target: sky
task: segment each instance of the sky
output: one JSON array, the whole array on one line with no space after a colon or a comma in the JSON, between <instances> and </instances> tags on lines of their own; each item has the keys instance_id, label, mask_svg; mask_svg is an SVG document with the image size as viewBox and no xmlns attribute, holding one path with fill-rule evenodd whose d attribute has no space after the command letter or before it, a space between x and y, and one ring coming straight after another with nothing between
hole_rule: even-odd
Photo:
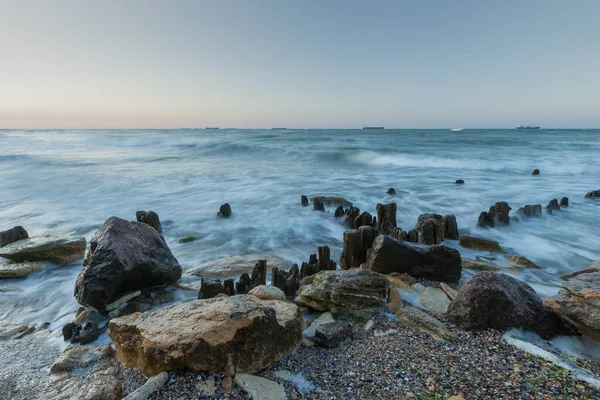
<instances>
[{"instance_id":1,"label":"sky","mask_svg":"<svg viewBox=\"0 0 600 400\"><path fill-rule=\"evenodd\" d=\"M560 128L600 128L600 0L452 0L405 1L301 0L206 1L198 0L0 0L0 128L169 128L213 126L247 128L289 127L308 128L359 128L366 124L400 128L512 127L523 124Z\"/></svg>"}]
</instances>

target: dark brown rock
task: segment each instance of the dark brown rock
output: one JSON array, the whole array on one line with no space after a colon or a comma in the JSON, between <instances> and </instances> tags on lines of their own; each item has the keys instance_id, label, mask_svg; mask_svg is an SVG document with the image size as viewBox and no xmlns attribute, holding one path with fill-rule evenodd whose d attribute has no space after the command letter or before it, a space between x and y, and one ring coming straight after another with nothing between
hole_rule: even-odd
<instances>
[{"instance_id":1,"label":"dark brown rock","mask_svg":"<svg viewBox=\"0 0 600 400\"><path fill-rule=\"evenodd\" d=\"M600 190L595 190L590 192L585 195L586 198L596 198L600 197Z\"/></svg>"},{"instance_id":2,"label":"dark brown rock","mask_svg":"<svg viewBox=\"0 0 600 400\"><path fill-rule=\"evenodd\" d=\"M254 287L262 285L266 285L267 267L267 260L258 260L252 272L250 289L254 288Z\"/></svg>"},{"instance_id":3,"label":"dark brown rock","mask_svg":"<svg viewBox=\"0 0 600 400\"><path fill-rule=\"evenodd\" d=\"M388 235L393 234L395 228L397 227L396 214L397 207L396 203L389 203L384 205L382 204L377 204L376 208L377 212L377 219L378 223L377 226L379 234Z\"/></svg>"},{"instance_id":4,"label":"dark brown rock","mask_svg":"<svg viewBox=\"0 0 600 400\"><path fill-rule=\"evenodd\" d=\"M303 262L300 271L300 277L301 279L307 276L312 275L324 270L335 270L337 266L335 261L331 260L330 255L330 250L328 246L318 246L318 258L316 254L311 254L308 262Z\"/></svg>"},{"instance_id":5,"label":"dark brown rock","mask_svg":"<svg viewBox=\"0 0 600 400\"><path fill-rule=\"evenodd\" d=\"M307 206L309 205L309 201L307 197L308 196L302 195L301 198L301 202L302 206Z\"/></svg>"},{"instance_id":6,"label":"dark brown rock","mask_svg":"<svg viewBox=\"0 0 600 400\"><path fill-rule=\"evenodd\" d=\"M418 243L419 239L419 234L417 230L416 229L412 229L407 232L407 234L406 241L414 243Z\"/></svg>"},{"instance_id":7,"label":"dark brown rock","mask_svg":"<svg viewBox=\"0 0 600 400\"><path fill-rule=\"evenodd\" d=\"M318 211L325 211L325 208L323 203L320 199L314 198L313 201L313 210Z\"/></svg>"},{"instance_id":8,"label":"dark brown rock","mask_svg":"<svg viewBox=\"0 0 600 400\"><path fill-rule=\"evenodd\" d=\"M456 217L453 215L447 215L443 217L442 224L442 233L445 239L458 240L459 238L459 234Z\"/></svg>"},{"instance_id":9,"label":"dark brown rock","mask_svg":"<svg viewBox=\"0 0 600 400\"><path fill-rule=\"evenodd\" d=\"M568 207L569 205L569 199L567 197L563 197L562 199L561 197L560 203L560 207Z\"/></svg>"},{"instance_id":10,"label":"dark brown rock","mask_svg":"<svg viewBox=\"0 0 600 400\"><path fill-rule=\"evenodd\" d=\"M550 201L546 207L547 213L548 211L551 215L553 212L554 211L560 211L560 207L557 199L554 199Z\"/></svg>"},{"instance_id":11,"label":"dark brown rock","mask_svg":"<svg viewBox=\"0 0 600 400\"><path fill-rule=\"evenodd\" d=\"M366 261L367 251L371 246L375 237L375 230L369 226L362 226L357 230L349 230L344 232L344 248L340 257L340 268L345 269L357 268Z\"/></svg>"},{"instance_id":12,"label":"dark brown rock","mask_svg":"<svg viewBox=\"0 0 600 400\"><path fill-rule=\"evenodd\" d=\"M27 231L21 226L17 226L8 230L0 232L0 247L3 247L9 244L16 242L20 240L29 238Z\"/></svg>"},{"instance_id":13,"label":"dark brown rock","mask_svg":"<svg viewBox=\"0 0 600 400\"><path fill-rule=\"evenodd\" d=\"M74 294L76 298L81 304L93 306L99 310L104 310L105 306L126 293L149 287L174 283L181 277L182 270L179 264L158 232L147 224L135 222L129 222L116 217L110 217L93 236L90 243L90 249L85 258L82 269L76 282Z\"/></svg>"},{"instance_id":14,"label":"dark brown rock","mask_svg":"<svg viewBox=\"0 0 600 400\"><path fill-rule=\"evenodd\" d=\"M400 228L396 227L394 231L393 237L399 240L407 241L408 235L408 233Z\"/></svg>"},{"instance_id":15,"label":"dark brown rock","mask_svg":"<svg viewBox=\"0 0 600 400\"><path fill-rule=\"evenodd\" d=\"M144 223L154 228L157 232L162 233L162 229L159 217L157 213L153 211L136 211L136 220L139 222Z\"/></svg>"},{"instance_id":16,"label":"dark brown rock","mask_svg":"<svg viewBox=\"0 0 600 400\"><path fill-rule=\"evenodd\" d=\"M510 223L510 219L509 214L511 207L505 202L497 202L492 206L490 207L488 212L481 212L478 221L477 225L484 227L494 227L497 223L505 225Z\"/></svg>"},{"instance_id":17,"label":"dark brown rock","mask_svg":"<svg viewBox=\"0 0 600 400\"><path fill-rule=\"evenodd\" d=\"M345 220L346 225L347 225L352 228L356 229L355 224L356 219L359 217L360 213L360 209L356 207L351 206L348 211Z\"/></svg>"},{"instance_id":18,"label":"dark brown rock","mask_svg":"<svg viewBox=\"0 0 600 400\"><path fill-rule=\"evenodd\" d=\"M319 325L315 330L314 343L316 347L333 348L338 346L352 335L353 329L352 325L348 322L341 320L337 320L332 322Z\"/></svg>"},{"instance_id":19,"label":"dark brown rock","mask_svg":"<svg viewBox=\"0 0 600 400\"><path fill-rule=\"evenodd\" d=\"M504 274L492 272L481 272L470 279L460 288L454 301L450 304L447 315L450 320L468 330L481 330L489 328L498 329L518 328L535 332L546 339L559 335L567 335L575 333L572 327L555 314L545 309L541 300L530 286L523 282Z\"/></svg>"},{"instance_id":20,"label":"dark brown rock","mask_svg":"<svg viewBox=\"0 0 600 400\"><path fill-rule=\"evenodd\" d=\"M300 285L300 273L299 268L297 264L293 264L293 265L290 271L286 272L275 267L272 270L272 278L271 285L280 289L288 296L294 296L296 293Z\"/></svg>"},{"instance_id":21,"label":"dark brown rock","mask_svg":"<svg viewBox=\"0 0 600 400\"><path fill-rule=\"evenodd\" d=\"M340 218L340 217L344 216L345 210L344 212L344 207L341 205L339 205L336 209L334 213L334 217L336 218Z\"/></svg>"},{"instance_id":22,"label":"dark brown rock","mask_svg":"<svg viewBox=\"0 0 600 400\"><path fill-rule=\"evenodd\" d=\"M231 205L230 207L229 203L224 203L226 204L221 205L218 214L217 212L217 216L221 217L228 218L231 216L232 212Z\"/></svg>"},{"instance_id":23,"label":"dark brown rock","mask_svg":"<svg viewBox=\"0 0 600 400\"><path fill-rule=\"evenodd\" d=\"M389 236L379 235L373 243L372 247L368 252L366 267L372 271L386 274L395 273L408 273L410 276L440 281L456 282L460 279L462 269L460 253L456 250L442 245L436 245L428 247L416 245L406 242L399 241Z\"/></svg>"},{"instance_id":24,"label":"dark brown rock","mask_svg":"<svg viewBox=\"0 0 600 400\"><path fill-rule=\"evenodd\" d=\"M534 169L532 173L532 175L539 175L540 173L539 169Z\"/></svg>"},{"instance_id":25,"label":"dark brown rock","mask_svg":"<svg viewBox=\"0 0 600 400\"><path fill-rule=\"evenodd\" d=\"M442 215L429 213L430 214L423 214L418 217L416 228L420 232L419 237L419 243L427 245L432 245L441 243L443 241L443 237L442 224L443 219Z\"/></svg>"},{"instance_id":26,"label":"dark brown rock","mask_svg":"<svg viewBox=\"0 0 600 400\"><path fill-rule=\"evenodd\" d=\"M221 280L217 279L205 278L201 278L201 288L198 295L198 299L206 299L215 297L218 293L224 293L224 288Z\"/></svg>"},{"instance_id":27,"label":"dark brown rock","mask_svg":"<svg viewBox=\"0 0 600 400\"><path fill-rule=\"evenodd\" d=\"M455 181L455 184L463 184L466 182L462 179L459 179Z\"/></svg>"},{"instance_id":28,"label":"dark brown rock","mask_svg":"<svg viewBox=\"0 0 600 400\"><path fill-rule=\"evenodd\" d=\"M396 193L395 189L391 187L387 190L387 194L391 195L395 195Z\"/></svg>"},{"instance_id":29,"label":"dark brown rock","mask_svg":"<svg viewBox=\"0 0 600 400\"><path fill-rule=\"evenodd\" d=\"M518 209L517 213L525 217L541 217L542 213L542 207L541 203L536 205L526 205Z\"/></svg>"},{"instance_id":30,"label":"dark brown rock","mask_svg":"<svg viewBox=\"0 0 600 400\"><path fill-rule=\"evenodd\" d=\"M365 211L364 211L355 219L353 225L354 229L358 229L363 226L373 226L373 219L371 214Z\"/></svg>"}]
</instances>

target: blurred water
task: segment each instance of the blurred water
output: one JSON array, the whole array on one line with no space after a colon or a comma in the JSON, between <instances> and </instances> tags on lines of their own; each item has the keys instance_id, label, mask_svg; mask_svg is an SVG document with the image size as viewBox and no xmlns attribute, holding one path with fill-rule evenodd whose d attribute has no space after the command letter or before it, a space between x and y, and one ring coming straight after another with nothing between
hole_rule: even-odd
<instances>
[{"instance_id":1,"label":"blurred water","mask_svg":"<svg viewBox=\"0 0 600 400\"><path fill-rule=\"evenodd\" d=\"M32 234L82 234L88 239L107 217L115 215L133 221L136 210L154 210L160 215L166 240L184 269L217 257L251 253L272 253L292 263L304 260L320 245L329 245L335 258L340 256L344 226L330 214L319 213L300 206L300 194L343 196L374 215L376 203L395 201L398 205L398 224L406 230L413 227L419 214L431 212L456 214L461 232L473 232L499 241L504 248L524 256L543 267L540 271L523 271L518 277L530 283L542 296L556 292L559 283L558 275L586 267L600 256L600 201L583 198L586 192L600 188L600 130L575 131L451 130L395 130L373 131L351 130L149 130L23 131L7 130L0 132L0 231L21 224ZM33 323L54 322L77 308L71 292L82 262L75 262L68 266L54 266L21 280L2 280L0 285L21 288L21 292L0 292L0 317ZM547 204L552 198L570 197L570 207L564 211L494 229L482 230L475 227L478 215L496 201L507 200L514 210L525 204ZM221 203L230 202L234 215L226 221L214 218ZM196 241L179 245L177 239L191 234L200 238ZM478 254L461 248L463 256L473 258ZM398 191L395 197L385 194L390 185ZM539 177L530 176L534 167L541 170ZM466 185L454 185L455 179L465 179Z\"/></svg>"}]
</instances>

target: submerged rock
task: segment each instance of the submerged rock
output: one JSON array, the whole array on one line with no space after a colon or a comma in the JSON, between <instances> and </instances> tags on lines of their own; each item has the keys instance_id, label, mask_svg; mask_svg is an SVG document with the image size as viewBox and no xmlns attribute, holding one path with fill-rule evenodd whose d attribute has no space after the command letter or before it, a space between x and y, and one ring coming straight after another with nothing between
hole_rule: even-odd
<instances>
[{"instance_id":1,"label":"submerged rock","mask_svg":"<svg viewBox=\"0 0 600 400\"><path fill-rule=\"evenodd\" d=\"M330 196L315 196L310 198L313 202L317 201L323 204L332 205L341 205L346 207L350 207L354 204L353 203L344 198L340 197Z\"/></svg>"},{"instance_id":2,"label":"submerged rock","mask_svg":"<svg viewBox=\"0 0 600 400\"><path fill-rule=\"evenodd\" d=\"M542 213L542 207L541 203L536 205L526 205L518 209L517 212L519 215L527 217L541 217Z\"/></svg>"},{"instance_id":3,"label":"submerged rock","mask_svg":"<svg viewBox=\"0 0 600 400\"><path fill-rule=\"evenodd\" d=\"M574 324L581 333L600 341L600 267L590 268L570 277L563 284L557 295L544 298L544 305L548 308Z\"/></svg>"},{"instance_id":4,"label":"submerged rock","mask_svg":"<svg viewBox=\"0 0 600 400\"><path fill-rule=\"evenodd\" d=\"M231 216L232 212L231 205L230 207L229 203L224 203L226 204L221 205L218 214L217 212L217 216L221 217L228 218Z\"/></svg>"},{"instance_id":5,"label":"submerged rock","mask_svg":"<svg viewBox=\"0 0 600 400\"><path fill-rule=\"evenodd\" d=\"M459 179L455 181L455 184L463 184L466 182L462 179Z\"/></svg>"},{"instance_id":6,"label":"submerged rock","mask_svg":"<svg viewBox=\"0 0 600 400\"><path fill-rule=\"evenodd\" d=\"M345 271L340 270L318 272L310 284L300 287L298 295L295 300L298 304L320 311L337 311L342 312L373 308L382 308L386 306L386 299L388 287L388 282L383 275L365 269L353 269Z\"/></svg>"},{"instance_id":7,"label":"submerged rock","mask_svg":"<svg viewBox=\"0 0 600 400\"><path fill-rule=\"evenodd\" d=\"M309 205L309 201L307 197L308 196L302 195L301 198L301 203L303 207L304 205L304 207Z\"/></svg>"},{"instance_id":8,"label":"submerged rock","mask_svg":"<svg viewBox=\"0 0 600 400\"><path fill-rule=\"evenodd\" d=\"M12 243L25 239L29 238L28 232L21 226L17 226L8 230L0 232L0 248Z\"/></svg>"},{"instance_id":9,"label":"submerged rock","mask_svg":"<svg viewBox=\"0 0 600 400\"><path fill-rule=\"evenodd\" d=\"M116 217L110 217L93 236L90 243L90 249L83 264L83 268L77 279L74 294L80 304L92 306L103 311L106 305L126 293L149 287L174 283L181 277L181 267L160 235L156 230L145 224L136 222L129 222Z\"/></svg>"},{"instance_id":10,"label":"submerged rock","mask_svg":"<svg viewBox=\"0 0 600 400\"><path fill-rule=\"evenodd\" d=\"M33 273L41 270L45 268L45 262L25 262L21 263L0 263L0 279L7 278L22 278L27 276Z\"/></svg>"},{"instance_id":11,"label":"submerged rock","mask_svg":"<svg viewBox=\"0 0 600 400\"><path fill-rule=\"evenodd\" d=\"M586 198L596 198L600 197L600 190L595 190L590 192L585 195Z\"/></svg>"},{"instance_id":12,"label":"submerged rock","mask_svg":"<svg viewBox=\"0 0 600 400\"><path fill-rule=\"evenodd\" d=\"M408 273L410 276L435 280L455 282L460 279L462 267L460 254L457 250L441 245L437 245L429 247L420 246L400 241L388 236L380 235L375 240L372 247L368 253L366 267L375 272L386 274L393 273Z\"/></svg>"},{"instance_id":13,"label":"submerged rock","mask_svg":"<svg viewBox=\"0 0 600 400\"><path fill-rule=\"evenodd\" d=\"M532 173L532 175L539 175L540 173L539 169L534 169Z\"/></svg>"},{"instance_id":14,"label":"submerged rock","mask_svg":"<svg viewBox=\"0 0 600 400\"><path fill-rule=\"evenodd\" d=\"M559 335L567 335L575 332L555 314L545 309L541 300L530 286L523 282L504 274L491 272L481 272L470 279L459 289L456 299L450 304L447 315L450 320L468 330L481 330L489 328L500 329L518 328L535 332L546 339Z\"/></svg>"},{"instance_id":15,"label":"submerged rock","mask_svg":"<svg viewBox=\"0 0 600 400\"><path fill-rule=\"evenodd\" d=\"M569 205L569 201L568 197L563 197L562 199L561 197L560 203L560 207L568 207Z\"/></svg>"},{"instance_id":16,"label":"submerged rock","mask_svg":"<svg viewBox=\"0 0 600 400\"><path fill-rule=\"evenodd\" d=\"M489 264L478 261L463 258L462 261L462 267L468 269L478 270L485 271L499 271L500 269L499 267Z\"/></svg>"},{"instance_id":17,"label":"submerged rock","mask_svg":"<svg viewBox=\"0 0 600 400\"><path fill-rule=\"evenodd\" d=\"M136 211L136 220L139 222L144 223L154 228L157 232L162 233L162 228L159 217L157 213L153 211Z\"/></svg>"},{"instance_id":18,"label":"submerged rock","mask_svg":"<svg viewBox=\"0 0 600 400\"><path fill-rule=\"evenodd\" d=\"M325 211L325 209L324 205L322 201L318 199L314 199L313 202L313 210L316 211Z\"/></svg>"},{"instance_id":19,"label":"submerged rock","mask_svg":"<svg viewBox=\"0 0 600 400\"><path fill-rule=\"evenodd\" d=\"M178 241L178 243L188 243L194 241L198 239L196 236L187 236L180 238Z\"/></svg>"},{"instance_id":20,"label":"submerged rock","mask_svg":"<svg viewBox=\"0 0 600 400\"><path fill-rule=\"evenodd\" d=\"M391 195L395 195L396 193L395 189L392 187L391 187L387 190L387 194Z\"/></svg>"},{"instance_id":21,"label":"submerged rock","mask_svg":"<svg viewBox=\"0 0 600 400\"><path fill-rule=\"evenodd\" d=\"M505 252L500 246L498 242L491 240L479 237L467 235L461 235L459 239L459 245L463 247L468 248L479 250L483 250L493 252Z\"/></svg>"},{"instance_id":22,"label":"submerged rock","mask_svg":"<svg viewBox=\"0 0 600 400\"><path fill-rule=\"evenodd\" d=\"M557 199L552 199L546 207L546 209L551 215L553 211L560 211L560 207Z\"/></svg>"},{"instance_id":23,"label":"submerged rock","mask_svg":"<svg viewBox=\"0 0 600 400\"><path fill-rule=\"evenodd\" d=\"M47 235L45 236L37 236L17 241L0 248L0 257L6 258L15 262L36 261L49 261L59 263L67 263L84 257L86 246L86 241L84 237L59 236L55 235Z\"/></svg>"},{"instance_id":24,"label":"submerged rock","mask_svg":"<svg viewBox=\"0 0 600 400\"><path fill-rule=\"evenodd\" d=\"M423 214L418 217L418 221L415 229L420 230L419 242L426 245L430 245L439 244L443 241L444 237L442 226L443 217L438 214Z\"/></svg>"},{"instance_id":25,"label":"submerged rock","mask_svg":"<svg viewBox=\"0 0 600 400\"><path fill-rule=\"evenodd\" d=\"M224 257L211 260L190 268L186 270L186 274L208 278L226 278L234 276L238 276L244 273L251 273L259 259L265 259L269 266L284 269L285 263L282 259L268 255L258 254L247 254L249 255Z\"/></svg>"},{"instance_id":26,"label":"submerged rock","mask_svg":"<svg viewBox=\"0 0 600 400\"><path fill-rule=\"evenodd\" d=\"M459 238L459 234L456 217L453 215L445 215L442 220L442 232L445 239L458 240Z\"/></svg>"},{"instance_id":27,"label":"submerged rock","mask_svg":"<svg viewBox=\"0 0 600 400\"><path fill-rule=\"evenodd\" d=\"M535 269L541 269L541 267L537 265L528 259L522 256L516 255L512 255L507 258L509 262L513 264L525 266L525 267Z\"/></svg>"},{"instance_id":28,"label":"submerged rock","mask_svg":"<svg viewBox=\"0 0 600 400\"><path fill-rule=\"evenodd\" d=\"M116 347L117 356L125 366L137 368L149 377L164 371L183 369L199 372L222 373L230 375L243 372L252 373L265 369L298 346L302 339L303 320L300 310L292 303L273 300L260 300L252 296L239 295L230 297L185 302L111 320L109 333Z\"/></svg>"}]
</instances>

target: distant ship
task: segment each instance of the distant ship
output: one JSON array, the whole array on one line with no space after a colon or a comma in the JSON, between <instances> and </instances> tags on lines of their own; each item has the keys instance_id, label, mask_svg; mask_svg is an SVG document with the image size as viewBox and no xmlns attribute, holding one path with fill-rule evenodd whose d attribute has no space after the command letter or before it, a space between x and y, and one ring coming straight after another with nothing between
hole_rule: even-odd
<instances>
[{"instance_id":1,"label":"distant ship","mask_svg":"<svg viewBox=\"0 0 600 400\"><path fill-rule=\"evenodd\" d=\"M289 128L281 127L275 127L271 128L271 130L286 130Z\"/></svg>"},{"instance_id":2,"label":"distant ship","mask_svg":"<svg viewBox=\"0 0 600 400\"><path fill-rule=\"evenodd\" d=\"M217 130L221 128L217 127L205 127L205 129L210 130Z\"/></svg>"},{"instance_id":3,"label":"distant ship","mask_svg":"<svg viewBox=\"0 0 600 400\"><path fill-rule=\"evenodd\" d=\"M540 129L540 127L538 126L528 126L518 125L516 129Z\"/></svg>"},{"instance_id":4,"label":"distant ship","mask_svg":"<svg viewBox=\"0 0 600 400\"><path fill-rule=\"evenodd\" d=\"M382 126L364 126L363 129L366 130L381 130L385 128Z\"/></svg>"}]
</instances>

